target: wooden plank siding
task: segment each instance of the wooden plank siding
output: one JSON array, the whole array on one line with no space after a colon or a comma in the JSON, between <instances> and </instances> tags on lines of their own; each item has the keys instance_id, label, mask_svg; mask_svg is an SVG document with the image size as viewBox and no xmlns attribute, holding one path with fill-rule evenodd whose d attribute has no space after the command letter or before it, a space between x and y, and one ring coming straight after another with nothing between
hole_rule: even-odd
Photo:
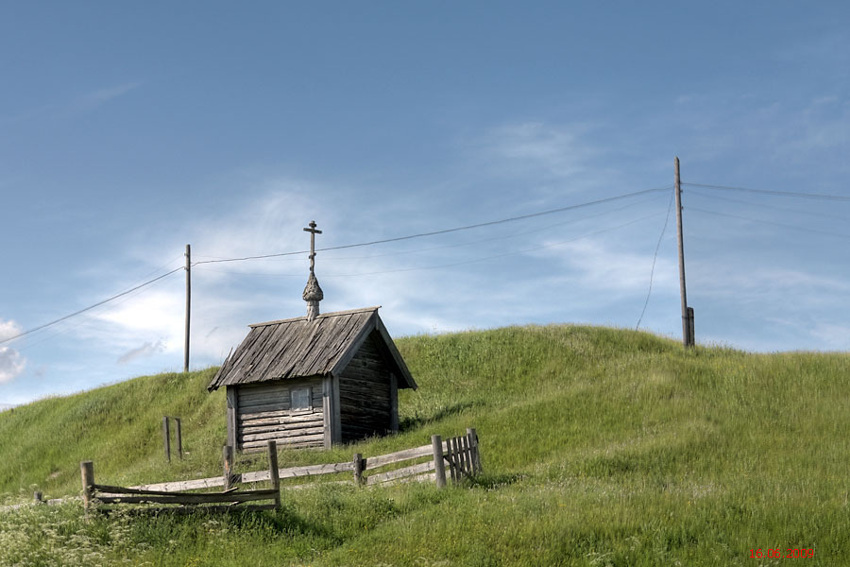
<instances>
[{"instance_id":1,"label":"wooden plank siding","mask_svg":"<svg viewBox=\"0 0 850 567\"><path fill-rule=\"evenodd\" d=\"M342 441L346 442L374 435L382 435L392 431L391 371L382 355L377 335L373 332L363 343L348 364L339 379L340 412L342 431Z\"/></svg>"},{"instance_id":2,"label":"wooden plank siding","mask_svg":"<svg viewBox=\"0 0 850 567\"><path fill-rule=\"evenodd\" d=\"M303 317L253 325L245 339L228 357L208 386L209 390L227 387L227 411L228 443L241 451L263 449L265 441L272 440L291 447L330 447L335 444L398 430L398 388L416 388L416 384L379 317L376 307L356 310L323 314L310 321ZM303 385L311 387L312 407L307 411L292 408L291 391Z\"/></svg>"},{"instance_id":3,"label":"wooden plank siding","mask_svg":"<svg viewBox=\"0 0 850 567\"><path fill-rule=\"evenodd\" d=\"M255 451L264 450L268 441L273 440L279 444L291 447L324 447L324 418L322 388L322 379L317 377L310 379L288 380L245 385L233 389L236 393L235 427L237 447L243 451ZM291 409L291 391L295 389L309 387L311 391L311 409Z\"/></svg>"}]
</instances>

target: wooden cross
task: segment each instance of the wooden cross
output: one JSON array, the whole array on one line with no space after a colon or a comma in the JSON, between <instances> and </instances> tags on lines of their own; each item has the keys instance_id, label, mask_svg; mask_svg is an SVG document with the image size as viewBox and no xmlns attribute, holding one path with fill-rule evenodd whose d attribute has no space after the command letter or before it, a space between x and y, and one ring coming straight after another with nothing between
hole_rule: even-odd
<instances>
[{"instance_id":1,"label":"wooden cross","mask_svg":"<svg viewBox=\"0 0 850 567\"><path fill-rule=\"evenodd\" d=\"M310 272L314 272L315 258L316 254L315 249L315 234L322 234L322 231L316 229L317 224L314 220L309 223L309 228L304 228L303 230L311 233L310 248L310 253L309 257L310 261Z\"/></svg>"}]
</instances>

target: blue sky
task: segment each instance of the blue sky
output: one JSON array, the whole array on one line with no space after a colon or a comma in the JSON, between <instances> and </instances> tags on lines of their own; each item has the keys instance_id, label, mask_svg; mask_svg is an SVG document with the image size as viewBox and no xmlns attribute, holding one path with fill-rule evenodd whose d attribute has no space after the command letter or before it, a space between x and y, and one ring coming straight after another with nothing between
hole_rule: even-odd
<instances>
[{"instance_id":1,"label":"blue sky","mask_svg":"<svg viewBox=\"0 0 850 567\"><path fill-rule=\"evenodd\" d=\"M0 5L0 168L2 271L0 282L0 341L77 311L182 266L184 246L191 243L195 262L305 250L310 238L301 230L314 218L319 225L318 248L335 247L516 217L656 188L661 191L467 231L318 253L316 272L325 293L323 312L382 304L382 316L394 336L534 323L582 323L642 329L679 339L681 331L674 217L669 212L675 155L681 159L689 304L696 310L696 341L758 351L850 349L849 195L850 153L850 6L845 2L602 2L368 2L179 2L8 2ZM183 366L184 274L180 270L152 285L37 332L0 344L0 404L16 404ZM192 368L219 364L252 323L302 315L308 260L304 254L250 261L200 264L193 268ZM845 197L838 200L705 188L698 184ZM657 246L651 295L642 318Z\"/></svg>"}]
</instances>

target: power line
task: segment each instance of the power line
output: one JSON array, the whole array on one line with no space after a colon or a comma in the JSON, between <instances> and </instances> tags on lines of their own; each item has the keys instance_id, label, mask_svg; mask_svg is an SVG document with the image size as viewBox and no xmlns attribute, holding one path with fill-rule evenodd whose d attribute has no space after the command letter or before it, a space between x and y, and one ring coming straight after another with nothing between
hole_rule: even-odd
<instances>
[{"instance_id":1,"label":"power line","mask_svg":"<svg viewBox=\"0 0 850 567\"><path fill-rule=\"evenodd\" d=\"M712 201L721 201L738 204L741 204L762 209L766 209L796 214L801 215L816 216L824 218L831 218L846 221L850 220L847 216L826 213L818 211L809 211L769 205L725 197L711 196ZM710 198L706 195L698 192L692 194L697 197Z\"/></svg>"},{"instance_id":2,"label":"power line","mask_svg":"<svg viewBox=\"0 0 850 567\"><path fill-rule=\"evenodd\" d=\"M634 203L609 209L602 212L588 215L576 220L560 221L531 229L504 235L465 242L445 244L431 247L360 256L326 256L324 260L351 260L381 258L403 255L408 256L446 249L473 246L480 244L510 239L525 235L546 232L555 227L559 227L566 224L579 222L621 211L634 206ZM214 271L218 273L260 276L287 277L303 277L299 274L285 274L273 272L249 272L225 270L217 270L213 268L205 268L205 270ZM638 202L643 203L659 198L654 196ZM322 277L334 277L334 276L326 274Z\"/></svg>"},{"instance_id":3,"label":"power line","mask_svg":"<svg viewBox=\"0 0 850 567\"><path fill-rule=\"evenodd\" d=\"M489 260L523 254L556 247L589 237L620 229L657 216L660 213L652 213L615 226L597 230L565 240L516 250L497 254L477 257L470 259L435 265L400 268L367 272L345 273L324 273L321 277L325 279L336 278L347 278L405 272L434 270L481 262ZM302 274L249 273L216 270L221 273L254 276L287 277L303 277Z\"/></svg>"},{"instance_id":4,"label":"power line","mask_svg":"<svg viewBox=\"0 0 850 567\"><path fill-rule=\"evenodd\" d=\"M658 215L660 213L654 213L611 227L597 230L568 239L556 242L508 252L439 265L404 268L371 272L366 272L346 274L328 274L321 276L324 278L333 278L342 277L347 278L361 276L377 275L391 273L414 271L421 271L439 269L481 262L494 259L517 255L560 246L580 240L588 237L597 235L627 227Z\"/></svg>"},{"instance_id":5,"label":"power line","mask_svg":"<svg viewBox=\"0 0 850 567\"><path fill-rule=\"evenodd\" d=\"M129 294L150 285L184 269L183 267L179 267L127 290L96 303L90 306L50 322L38 326L8 338L0 340L0 344L6 343L55 325L71 318L79 315Z\"/></svg>"},{"instance_id":6,"label":"power line","mask_svg":"<svg viewBox=\"0 0 850 567\"><path fill-rule=\"evenodd\" d=\"M360 243L322 248L317 251L327 251L347 249L401 241L468 230L512 222L558 213L615 201L650 193L668 190L668 187L643 190L568 206L507 218L470 225ZM168 272L94 304L49 322L30 329L8 338L0 340L0 344L4 344L53 326L132 293L161 280L185 268L181 266ZM243 261L303 254L307 251L294 251L265 255L260 255L226 259L206 260L193 263L192 266L229 262ZM426 269L432 269L454 265L450 264L443 266L436 266L421 268L411 268L378 273ZM513 254L509 253L472 260L475 262Z\"/></svg>"},{"instance_id":7,"label":"power line","mask_svg":"<svg viewBox=\"0 0 850 567\"><path fill-rule=\"evenodd\" d=\"M760 194L821 200L844 201L850 202L850 196L833 195L825 194L782 191L757 189L716 185L692 183L683 183L681 184L693 187L719 190L745 192Z\"/></svg>"},{"instance_id":8,"label":"power line","mask_svg":"<svg viewBox=\"0 0 850 567\"><path fill-rule=\"evenodd\" d=\"M635 330L638 330L646 311L650 298L652 290L656 263L660 247L669 222L670 214L674 200L674 195L671 195L668 206L667 215L660 235L654 253L650 275L649 287L646 299L640 316L635 328Z\"/></svg>"},{"instance_id":9,"label":"power line","mask_svg":"<svg viewBox=\"0 0 850 567\"><path fill-rule=\"evenodd\" d=\"M352 244L321 248L316 251L330 251L369 246L457 232L523 220L577 209L615 201L649 193L669 190L670 186L666 187L648 189L573 205L528 214L475 224L391 238ZM192 265L197 265L263 259L304 254L309 251L296 251L236 258L199 261Z\"/></svg>"},{"instance_id":10,"label":"power line","mask_svg":"<svg viewBox=\"0 0 850 567\"><path fill-rule=\"evenodd\" d=\"M843 238L850 238L848 234L837 233L798 226L752 218L743 216L717 212L700 208L692 207L688 207L688 210L695 211L707 214L731 218L786 228L807 232Z\"/></svg>"},{"instance_id":11,"label":"power line","mask_svg":"<svg viewBox=\"0 0 850 567\"><path fill-rule=\"evenodd\" d=\"M26 345L15 347L20 352L26 352L38 345L51 340L60 335L68 335L86 323L78 320L76 323L68 323L64 325L53 328L43 334L39 334L38 338L33 338L27 341ZM143 292L143 285L141 288L137 286L111 301L113 308L131 299L135 294ZM87 310L95 308L99 306L92 306L91 308L87 308ZM147 274L156 273L159 269ZM163 270L168 264L162 266ZM173 265L173 262L168 263Z\"/></svg>"},{"instance_id":12,"label":"power line","mask_svg":"<svg viewBox=\"0 0 850 567\"><path fill-rule=\"evenodd\" d=\"M415 254L437 250L470 246L484 243L510 239L515 237L543 232L547 232L553 228L575 223L621 211L634 206L635 202L624 206L608 209L602 212L584 216L582 218L556 222L543 226L538 226L528 230L524 230L519 232L471 241L447 244L414 250L408 250L357 257L346 257L342 256L334 257L326 256L324 260L339 259L368 259L372 258ZM656 196L639 202L644 203L657 198Z\"/></svg>"},{"instance_id":13,"label":"power line","mask_svg":"<svg viewBox=\"0 0 850 567\"><path fill-rule=\"evenodd\" d=\"M194 262L191 267L209 264L246 261L279 257L308 254L310 250L298 250L300 251L295 251L280 253L232 258L223 259L205 260ZM319 249L321 252L323 249Z\"/></svg>"}]
</instances>

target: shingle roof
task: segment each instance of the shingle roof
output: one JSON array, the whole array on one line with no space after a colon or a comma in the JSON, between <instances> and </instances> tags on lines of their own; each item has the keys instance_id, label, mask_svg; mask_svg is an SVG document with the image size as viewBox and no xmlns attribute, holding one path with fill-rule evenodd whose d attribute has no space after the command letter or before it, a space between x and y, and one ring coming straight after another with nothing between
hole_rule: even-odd
<instances>
[{"instance_id":1,"label":"shingle roof","mask_svg":"<svg viewBox=\"0 0 850 567\"><path fill-rule=\"evenodd\" d=\"M380 336L390 365L398 377L398 388L417 388L416 384L378 315L378 307L323 314L310 321L303 317L251 325L248 335L224 363L208 387L210 391L226 386L311 376L334 376L340 374L369 335L374 332Z\"/></svg>"}]
</instances>

